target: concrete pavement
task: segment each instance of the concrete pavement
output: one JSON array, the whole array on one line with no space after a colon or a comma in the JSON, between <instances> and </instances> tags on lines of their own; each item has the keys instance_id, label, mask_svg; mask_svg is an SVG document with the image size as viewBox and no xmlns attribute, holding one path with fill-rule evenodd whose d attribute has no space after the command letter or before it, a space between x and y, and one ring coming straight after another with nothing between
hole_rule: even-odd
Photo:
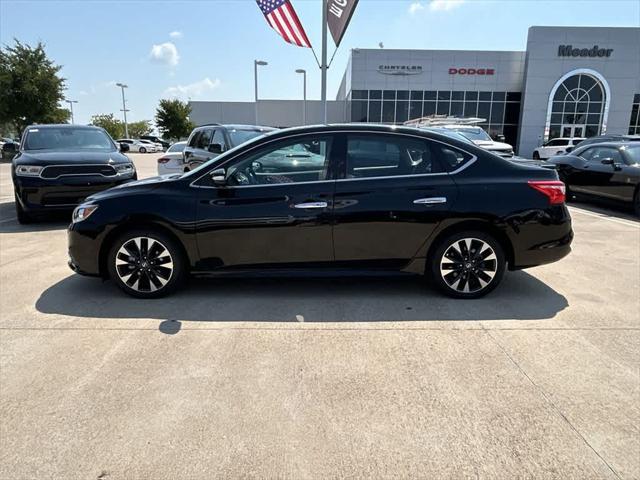
<instances>
[{"instance_id":1,"label":"concrete pavement","mask_svg":"<svg viewBox=\"0 0 640 480\"><path fill-rule=\"evenodd\" d=\"M487 298L466 302L449 300L413 279L275 279L193 280L188 288L167 299L144 302L123 296L114 285L74 275L66 266L65 222L20 226L15 222L8 164L0 164L0 478L135 479L390 477L453 478L640 478L640 223L622 212L581 204L571 207L577 234L572 254L559 263L507 275L502 286ZM156 155L132 155L142 177L154 173Z\"/></svg>"}]
</instances>

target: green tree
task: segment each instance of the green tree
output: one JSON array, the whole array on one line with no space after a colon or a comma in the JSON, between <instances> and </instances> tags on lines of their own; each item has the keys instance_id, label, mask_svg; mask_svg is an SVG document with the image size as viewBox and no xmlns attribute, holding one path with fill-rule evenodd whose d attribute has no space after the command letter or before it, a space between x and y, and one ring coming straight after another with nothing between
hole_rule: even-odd
<instances>
[{"instance_id":1,"label":"green tree","mask_svg":"<svg viewBox=\"0 0 640 480\"><path fill-rule=\"evenodd\" d=\"M59 103L64 99L65 79L59 76L60 66L53 63L46 55L43 44L39 42L35 48L20 42L16 39L13 46L6 46L0 49L0 123L9 123L15 126L17 133L21 134L25 127L34 123L54 123L67 122L70 111L60 108Z\"/></svg>"},{"instance_id":2,"label":"green tree","mask_svg":"<svg viewBox=\"0 0 640 480\"><path fill-rule=\"evenodd\" d=\"M98 115L92 115L90 124L96 126L104 128L109 134L113 139L118 139L124 137L125 131L123 122L115 118L113 114L102 114Z\"/></svg>"},{"instance_id":3,"label":"green tree","mask_svg":"<svg viewBox=\"0 0 640 480\"><path fill-rule=\"evenodd\" d=\"M161 99L155 115L155 122L163 136L168 139L177 140L187 137L193 129L194 126L189 119L189 114L191 113L191 109L188 104L177 99Z\"/></svg>"},{"instance_id":4,"label":"green tree","mask_svg":"<svg viewBox=\"0 0 640 480\"><path fill-rule=\"evenodd\" d=\"M128 123L128 130L130 138L139 138L140 136L148 134L151 130L150 123L152 123L148 120L142 120L140 121Z\"/></svg>"}]
</instances>

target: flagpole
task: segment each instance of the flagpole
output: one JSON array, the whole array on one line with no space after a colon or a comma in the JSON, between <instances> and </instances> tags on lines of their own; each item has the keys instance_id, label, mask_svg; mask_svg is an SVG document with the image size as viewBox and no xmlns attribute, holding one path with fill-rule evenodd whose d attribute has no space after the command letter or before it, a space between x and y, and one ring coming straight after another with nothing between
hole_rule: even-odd
<instances>
[{"instance_id":1,"label":"flagpole","mask_svg":"<svg viewBox=\"0 0 640 480\"><path fill-rule=\"evenodd\" d=\"M321 64L321 100L323 112L323 123L327 125L327 47L327 0L322 0L322 41Z\"/></svg>"}]
</instances>

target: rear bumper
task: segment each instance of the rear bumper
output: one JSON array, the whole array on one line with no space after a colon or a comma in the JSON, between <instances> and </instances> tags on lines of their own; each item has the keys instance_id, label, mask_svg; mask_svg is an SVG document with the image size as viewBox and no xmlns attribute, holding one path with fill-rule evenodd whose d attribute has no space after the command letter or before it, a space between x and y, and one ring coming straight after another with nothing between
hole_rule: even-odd
<instances>
[{"instance_id":1,"label":"rear bumper","mask_svg":"<svg viewBox=\"0 0 640 480\"><path fill-rule=\"evenodd\" d=\"M523 215L509 219L510 227L509 234L513 248L513 260L510 265L510 269L516 270L555 262L567 256L571 251L571 246L574 236L569 213L565 205L559 205L547 209L543 211L539 210L532 212L528 215Z\"/></svg>"}]
</instances>

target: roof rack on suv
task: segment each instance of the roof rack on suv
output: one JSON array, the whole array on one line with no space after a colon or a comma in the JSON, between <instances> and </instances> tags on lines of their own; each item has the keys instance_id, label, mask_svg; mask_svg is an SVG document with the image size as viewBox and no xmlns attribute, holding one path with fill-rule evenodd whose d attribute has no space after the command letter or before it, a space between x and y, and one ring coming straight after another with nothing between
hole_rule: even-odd
<instances>
[{"instance_id":1,"label":"roof rack on suv","mask_svg":"<svg viewBox=\"0 0 640 480\"><path fill-rule=\"evenodd\" d=\"M486 119L475 117L462 117L443 115L431 115L406 121L403 125L409 126L420 127L451 125L476 125L487 121Z\"/></svg>"}]
</instances>

